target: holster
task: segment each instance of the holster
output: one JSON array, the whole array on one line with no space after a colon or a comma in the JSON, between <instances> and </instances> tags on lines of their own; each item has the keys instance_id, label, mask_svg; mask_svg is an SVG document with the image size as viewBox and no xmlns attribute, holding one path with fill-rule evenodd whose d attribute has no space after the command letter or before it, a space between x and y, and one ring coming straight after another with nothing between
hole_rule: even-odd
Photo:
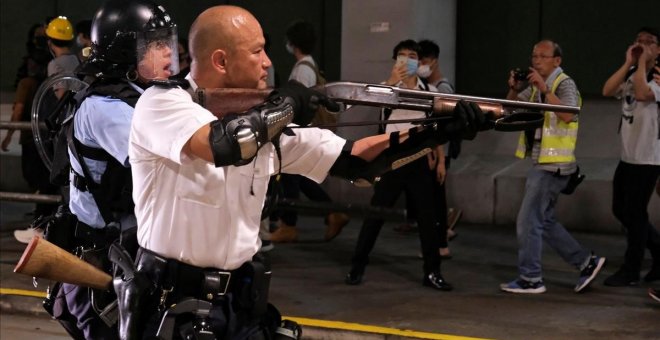
<instances>
[{"instance_id":1,"label":"holster","mask_svg":"<svg viewBox=\"0 0 660 340\"><path fill-rule=\"evenodd\" d=\"M141 338L147 320L146 319L156 307L155 294L156 286L146 273L153 271L164 271L166 263L162 263L162 268L156 268L160 264L153 262L142 264L136 268L130 255L121 245L115 243L110 246L109 253L109 257L114 266L113 284L117 298L119 313L119 332L120 338L124 340Z\"/></svg>"},{"instance_id":2,"label":"holster","mask_svg":"<svg viewBox=\"0 0 660 340\"><path fill-rule=\"evenodd\" d=\"M260 317L266 313L271 273L270 271L266 271L266 267L264 263L256 261L251 261L246 263L240 268L242 280L242 284L238 288L237 295L238 301L244 309L250 311L250 315L255 318Z\"/></svg>"}]
</instances>

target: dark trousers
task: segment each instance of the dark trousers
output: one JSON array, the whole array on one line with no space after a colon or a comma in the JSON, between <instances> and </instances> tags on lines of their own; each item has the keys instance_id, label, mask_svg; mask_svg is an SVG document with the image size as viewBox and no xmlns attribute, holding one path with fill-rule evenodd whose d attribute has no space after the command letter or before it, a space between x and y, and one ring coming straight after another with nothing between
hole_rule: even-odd
<instances>
[{"instance_id":1,"label":"dark trousers","mask_svg":"<svg viewBox=\"0 0 660 340\"><path fill-rule=\"evenodd\" d=\"M441 184L436 181L435 183L436 189L434 192L438 205L436 212L437 219L436 223L440 236L440 242L439 246L442 248L448 247L447 236L447 205L445 183ZM406 204L407 220L410 222L417 222L417 207L413 204L411 199L406 196Z\"/></svg>"},{"instance_id":2,"label":"dark trousers","mask_svg":"<svg viewBox=\"0 0 660 340\"><path fill-rule=\"evenodd\" d=\"M283 197L292 200L299 200L301 192L309 199L316 202L330 202L331 198L330 197L319 184L308 178L300 175L282 174L280 179ZM278 216L284 223L291 226L295 226L297 222L297 212L293 211L281 211Z\"/></svg>"},{"instance_id":3,"label":"dark trousers","mask_svg":"<svg viewBox=\"0 0 660 340\"><path fill-rule=\"evenodd\" d=\"M58 195L58 187L50 183L49 178L49 171L43 163L42 159L40 157L35 144L32 140L22 142L22 153L21 158L22 174L28 185L32 191L39 190L39 194L45 194ZM36 203L35 217L51 215L57 207L57 204Z\"/></svg>"},{"instance_id":4,"label":"dark trousers","mask_svg":"<svg viewBox=\"0 0 660 340\"><path fill-rule=\"evenodd\" d=\"M660 175L660 166L632 164L620 161L616 169L613 181L613 213L626 229L627 233L627 248L625 254L624 264L622 269L633 275L639 275L646 247L648 248L654 261L654 266L660 266L660 233L650 222L648 212L649 201L656 185L657 180Z\"/></svg>"},{"instance_id":5,"label":"dark trousers","mask_svg":"<svg viewBox=\"0 0 660 340\"><path fill-rule=\"evenodd\" d=\"M438 249L440 245L440 232L436 224L438 204L436 200L436 183L434 174L428 167L426 156L422 158L396 170L386 173L374 187L374 193L371 200L371 205L381 207L393 207L401 193L405 192L407 198L416 208L416 217L419 227L419 234L424 262L422 271L426 274L440 270L440 258ZM362 225L352 260L353 270L362 272L368 263L368 257L373 248L384 221L380 219L369 218L364 221Z\"/></svg>"},{"instance_id":6,"label":"dark trousers","mask_svg":"<svg viewBox=\"0 0 660 340\"><path fill-rule=\"evenodd\" d=\"M61 285L54 304L53 317L58 320L73 339L119 339L117 328L107 326L100 318L93 308L90 300L88 288L64 283Z\"/></svg>"}]
</instances>

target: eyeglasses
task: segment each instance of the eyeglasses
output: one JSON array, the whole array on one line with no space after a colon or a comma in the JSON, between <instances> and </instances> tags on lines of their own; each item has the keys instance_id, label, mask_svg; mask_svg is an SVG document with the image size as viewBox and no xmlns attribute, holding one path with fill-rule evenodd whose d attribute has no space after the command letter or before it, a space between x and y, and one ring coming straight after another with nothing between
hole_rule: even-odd
<instances>
[{"instance_id":1,"label":"eyeglasses","mask_svg":"<svg viewBox=\"0 0 660 340\"><path fill-rule=\"evenodd\" d=\"M542 59L553 58L556 56L540 55L531 55L531 59L533 60L538 59Z\"/></svg>"},{"instance_id":2,"label":"eyeglasses","mask_svg":"<svg viewBox=\"0 0 660 340\"><path fill-rule=\"evenodd\" d=\"M651 45L658 44L658 41L656 40L638 39L634 41L636 42L635 43L641 44L649 46Z\"/></svg>"}]
</instances>

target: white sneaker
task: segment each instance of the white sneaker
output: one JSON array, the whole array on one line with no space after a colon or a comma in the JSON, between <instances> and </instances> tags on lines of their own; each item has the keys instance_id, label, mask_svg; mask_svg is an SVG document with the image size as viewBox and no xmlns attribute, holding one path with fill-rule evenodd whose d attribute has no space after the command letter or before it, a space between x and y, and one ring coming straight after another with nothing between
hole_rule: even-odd
<instances>
[{"instance_id":1,"label":"white sneaker","mask_svg":"<svg viewBox=\"0 0 660 340\"><path fill-rule=\"evenodd\" d=\"M28 229L20 230L15 230L14 233L14 238L21 243L27 244L31 241L34 236L37 236L43 238L44 232L42 229L38 228L26 228Z\"/></svg>"}]
</instances>

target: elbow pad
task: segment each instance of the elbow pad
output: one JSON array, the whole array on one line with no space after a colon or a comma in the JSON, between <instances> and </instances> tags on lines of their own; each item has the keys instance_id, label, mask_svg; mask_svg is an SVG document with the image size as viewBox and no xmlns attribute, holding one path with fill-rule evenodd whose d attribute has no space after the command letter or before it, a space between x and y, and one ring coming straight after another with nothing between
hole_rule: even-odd
<instances>
[{"instance_id":1,"label":"elbow pad","mask_svg":"<svg viewBox=\"0 0 660 340\"><path fill-rule=\"evenodd\" d=\"M259 149L264 145L280 135L281 131L292 122L294 116L293 107L290 99L277 97L240 115L235 114L227 115L220 119L212 122L209 137L209 143L211 147L215 166L242 165L248 164L256 155Z\"/></svg>"},{"instance_id":2,"label":"elbow pad","mask_svg":"<svg viewBox=\"0 0 660 340\"><path fill-rule=\"evenodd\" d=\"M351 151L353 146L353 142L347 142L338 158L330 169L329 174L349 180L359 186L366 186L378 181L380 176L386 172L397 169L422 157L431 152L433 147L439 144L432 129L427 129L418 131L414 128L410 130L409 138L403 142L399 144L399 132L394 132L390 134L390 146L382 152L372 161L367 161L359 157L351 155Z\"/></svg>"}]
</instances>

